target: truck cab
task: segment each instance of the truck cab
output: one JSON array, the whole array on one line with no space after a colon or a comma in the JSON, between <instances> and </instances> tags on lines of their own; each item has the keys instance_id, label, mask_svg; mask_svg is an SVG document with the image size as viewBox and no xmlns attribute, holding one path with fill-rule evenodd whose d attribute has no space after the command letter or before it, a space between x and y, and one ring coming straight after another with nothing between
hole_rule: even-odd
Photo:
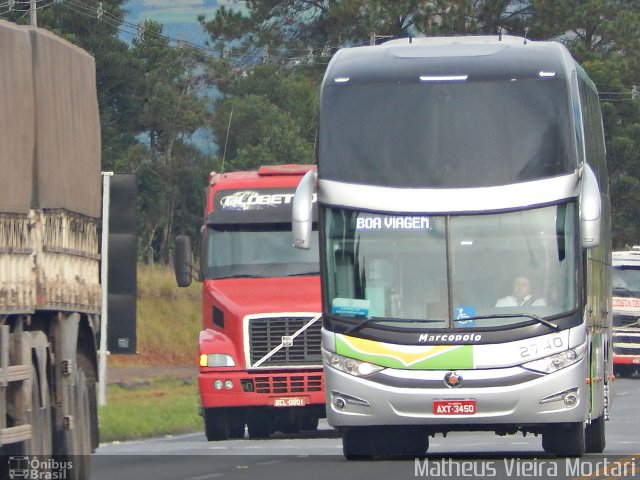
<instances>
[{"instance_id":1,"label":"truck cab","mask_svg":"<svg viewBox=\"0 0 640 480\"><path fill-rule=\"evenodd\" d=\"M202 229L199 277L202 281L202 329L199 339L199 388L206 435L209 441L244 437L246 424L250 437L267 437L276 430L287 433L316 429L320 418L325 416L321 346L321 316L317 230L311 249L303 251L293 247L290 237L292 199L301 176L315 167L308 165L280 165L263 167L255 171L211 174L206 199ZM180 236L176 243L176 272L179 285L190 284L190 241Z\"/></svg>"},{"instance_id":2,"label":"truck cab","mask_svg":"<svg viewBox=\"0 0 640 480\"><path fill-rule=\"evenodd\" d=\"M613 265L612 282L613 295L612 299L613 315L613 364L614 372L617 376L629 377L640 370L640 246L634 246L631 250L612 252Z\"/></svg>"}]
</instances>

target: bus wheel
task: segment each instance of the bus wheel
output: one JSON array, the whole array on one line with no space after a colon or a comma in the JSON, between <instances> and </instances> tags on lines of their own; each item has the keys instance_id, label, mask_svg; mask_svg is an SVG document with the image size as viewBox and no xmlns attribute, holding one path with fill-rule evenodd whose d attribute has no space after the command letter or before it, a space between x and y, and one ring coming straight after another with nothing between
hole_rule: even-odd
<instances>
[{"instance_id":1,"label":"bus wheel","mask_svg":"<svg viewBox=\"0 0 640 480\"><path fill-rule=\"evenodd\" d=\"M585 429L583 423L577 422L575 423L563 424L551 426L542 434L542 446L545 452L559 456L572 457L577 457L582 456L585 452Z\"/></svg>"},{"instance_id":2,"label":"bus wheel","mask_svg":"<svg viewBox=\"0 0 640 480\"><path fill-rule=\"evenodd\" d=\"M587 453L602 453L604 450L606 445L605 428L605 423L604 416L600 416L585 427L585 447Z\"/></svg>"},{"instance_id":3,"label":"bus wheel","mask_svg":"<svg viewBox=\"0 0 640 480\"><path fill-rule=\"evenodd\" d=\"M342 436L343 454L347 460L363 460L372 458L375 453L372 445L373 439L367 428L351 428L344 431Z\"/></svg>"}]
</instances>

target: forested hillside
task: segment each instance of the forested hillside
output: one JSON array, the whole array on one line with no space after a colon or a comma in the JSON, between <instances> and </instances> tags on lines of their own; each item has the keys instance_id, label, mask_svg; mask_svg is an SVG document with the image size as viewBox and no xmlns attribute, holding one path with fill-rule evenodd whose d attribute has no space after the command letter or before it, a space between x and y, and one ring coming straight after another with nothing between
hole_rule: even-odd
<instances>
[{"instance_id":1,"label":"forested hillside","mask_svg":"<svg viewBox=\"0 0 640 480\"><path fill-rule=\"evenodd\" d=\"M201 191L211 170L224 171L278 163L313 163L314 157L319 81L332 54L340 47L366 44L400 36L505 33L536 39L552 39L565 43L597 84L604 114L613 206L614 246L619 247L640 242L640 105L636 85L640 85L640 2L613 0L261 0L239 2L206 0L202 6L212 8L195 20L208 44L192 42L189 35L166 31L161 20L131 21L126 14L127 3L121 0L37 0L38 24L80 45L95 55L103 137L103 169L139 172L139 253L167 263L175 235L188 232L195 239L201 220ZM25 3L17 3L13 9L3 8L1 17L21 23L29 22ZM201 149L203 137L218 145L217 149Z\"/></svg>"}]
</instances>

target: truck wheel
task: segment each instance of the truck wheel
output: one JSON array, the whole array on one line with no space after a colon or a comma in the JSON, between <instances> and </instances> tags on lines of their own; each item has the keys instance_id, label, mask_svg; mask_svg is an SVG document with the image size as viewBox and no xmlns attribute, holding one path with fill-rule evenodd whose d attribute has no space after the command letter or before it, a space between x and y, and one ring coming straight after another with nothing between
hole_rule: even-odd
<instances>
[{"instance_id":1,"label":"truck wheel","mask_svg":"<svg viewBox=\"0 0 640 480\"><path fill-rule=\"evenodd\" d=\"M581 457L585 452L585 426L580 422L551 426L542 434L542 446L545 452L566 457Z\"/></svg>"},{"instance_id":2,"label":"truck wheel","mask_svg":"<svg viewBox=\"0 0 640 480\"><path fill-rule=\"evenodd\" d=\"M304 431L317 431L319 423L319 417L306 416L301 419L301 430Z\"/></svg>"},{"instance_id":3,"label":"truck wheel","mask_svg":"<svg viewBox=\"0 0 640 480\"><path fill-rule=\"evenodd\" d=\"M204 410L205 435L208 441L217 441L229 439L231 432L227 413L224 409L218 408L209 408Z\"/></svg>"},{"instance_id":4,"label":"truck wheel","mask_svg":"<svg viewBox=\"0 0 640 480\"><path fill-rule=\"evenodd\" d=\"M619 377L626 378L630 378L634 373L636 369L637 368L633 365L622 364L620 365L614 365L614 373Z\"/></svg>"},{"instance_id":5,"label":"truck wheel","mask_svg":"<svg viewBox=\"0 0 640 480\"><path fill-rule=\"evenodd\" d=\"M600 416L585 427L585 451L588 453L602 453L604 450L606 445L605 424L604 416Z\"/></svg>"},{"instance_id":6,"label":"truck wheel","mask_svg":"<svg viewBox=\"0 0 640 480\"><path fill-rule=\"evenodd\" d=\"M233 408L228 410L228 417L230 437L232 439L240 439L244 438L245 430L245 417L243 408Z\"/></svg>"},{"instance_id":7,"label":"truck wheel","mask_svg":"<svg viewBox=\"0 0 640 480\"><path fill-rule=\"evenodd\" d=\"M273 431L273 427L271 419L266 411L258 411L256 412L252 412L248 415L247 424L248 433L250 438L268 438Z\"/></svg>"}]
</instances>

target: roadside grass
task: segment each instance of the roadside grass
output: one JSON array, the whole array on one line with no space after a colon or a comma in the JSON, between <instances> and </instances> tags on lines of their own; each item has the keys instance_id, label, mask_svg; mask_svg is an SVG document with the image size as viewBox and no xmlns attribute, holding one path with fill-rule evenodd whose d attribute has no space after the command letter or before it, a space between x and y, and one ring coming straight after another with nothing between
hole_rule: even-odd
<instances>
[{"instance_id":1,"label":"roadside grass","mask_svg":"<svg viewBox=\"0 0 640 480\"><path fill-rule=\"evenodd\" d=\"M164 265L138 265L137 277L138 296L137 303L137 355L112 355L108 357L108 365L113 366L180 365L194 365L197 360L198 337L201 324L201 283L195 282L188 288L178 288L172 269Z\"/></svg>"},{"instance_id":2,"label":"roadside grass","mask_svg":"<svg viewBox=\"0 0 640 480\"><path fill-rule=\"evenodd\" d=\"M167 435L203 431L203 422L198 413L198 391L194 380L187 381L168 377L161 377L138 383L109 385L107 389L107 405L99 407L100 429L101 442L123 441Z\"/></svg>"},{"instance_id":3,"label":"roadside grass","mask_svg":"<svg viewBox=\"0 0 640 480\"><path fill-rule=\"evenodd\" d=\"M201 298L200 284L196 283L187 288L178 288L171 267L139 265L137 275L138 294L137 307L137 355L110 355L107 360L108 367L194 365L197 360L198 336L200 330ZM203 422L198 413L199 402L196 378L186 380L165 376L107 385L107 403L99 408L101 442L121 441L192 432L203 431Z\"/></svg>"}]
</instances>

